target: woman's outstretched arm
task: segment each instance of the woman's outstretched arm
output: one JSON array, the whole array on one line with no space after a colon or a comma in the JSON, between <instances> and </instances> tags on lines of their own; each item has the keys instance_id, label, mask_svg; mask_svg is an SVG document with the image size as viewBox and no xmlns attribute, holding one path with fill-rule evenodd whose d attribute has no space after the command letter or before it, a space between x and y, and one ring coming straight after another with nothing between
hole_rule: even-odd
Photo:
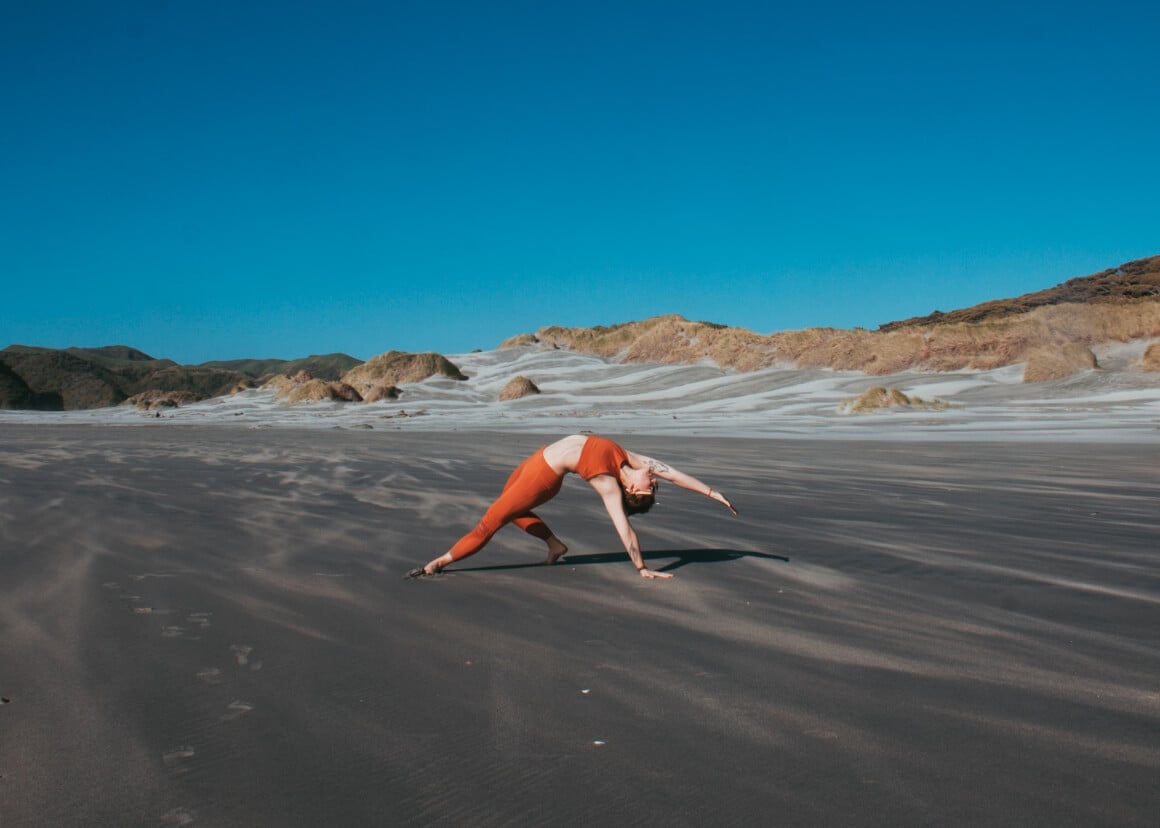
<instances>
[{"instance_id":1,"label":"woman's outstretched arm","mask_svg":"<svg viewBox=\"0 0 1160 828\"><path fill-rule=\"evenodd\" d=\"M607 511L631 561L642 577L649 578L673 578L672 574L649 569L644 561L638 538L625 513L620 485L612 476L602 475L588 481L600 495Z\"/></svg>"},{"instance_id":2,"label":"woman's outstretched arm","mask_svg":"<svg viewBox=\"0 0 1160 828\"><path fill-rule=\"evenodd\" d=\"M661 461L639 454L628 452L630 463L637 468L647 468L657 477L671 482L681 487L706 496L719 502L727 508L734 515L738 515L737 511L723 493L713 488L689 474L683 472Z\"/></svg>"}]
</instances>

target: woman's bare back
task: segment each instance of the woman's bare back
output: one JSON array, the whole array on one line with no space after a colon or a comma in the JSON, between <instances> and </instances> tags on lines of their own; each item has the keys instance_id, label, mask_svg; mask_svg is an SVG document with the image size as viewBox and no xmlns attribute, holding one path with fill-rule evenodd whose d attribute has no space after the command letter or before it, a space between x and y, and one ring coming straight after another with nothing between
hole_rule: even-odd
<instances>
[{"instance_id":1,"label":"woman's bare back","mask_svg":"<svg viewBox=\"0 0 1160 828\"><path fill-rule=\"evenodd\" d=\"M571 473L576 471L584 446L589 438L585 435L571 435L544 447L544 459L551 468L559 474Z\"/></svg>"}]
</instances>

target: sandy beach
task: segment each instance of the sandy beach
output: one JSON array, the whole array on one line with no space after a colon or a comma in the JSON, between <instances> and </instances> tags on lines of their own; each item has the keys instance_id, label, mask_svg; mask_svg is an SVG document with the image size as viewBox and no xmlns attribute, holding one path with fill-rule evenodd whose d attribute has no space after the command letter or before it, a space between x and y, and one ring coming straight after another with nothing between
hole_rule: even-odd
<instances>
[{"instance_id":1,"label":"sandy beach","mask_svg":"<svg viewBox=\"0 0 1160 828\"><path fill-rule=\"evenodd\" d=\"M1155 548L1159 486L1153 447L1124 443L797 440L624 436L625 444L689 470L730 494L742 515L670 486L637 525L651 565L677 574L673 581L644 581L631 570L595 494L574 478L541 513L572 548L564 563L545 568L540 543L508 527L481 553L437 578L408 581L402 573L442 551L473 524L516 462L545 441L541 435L171 426L164 422L136 427L6 424L0 437L0 698L0 821L5 825L536 825L545 824L1152 825L1160 805L1160 587Z\"/></svg>"}]
</instances>

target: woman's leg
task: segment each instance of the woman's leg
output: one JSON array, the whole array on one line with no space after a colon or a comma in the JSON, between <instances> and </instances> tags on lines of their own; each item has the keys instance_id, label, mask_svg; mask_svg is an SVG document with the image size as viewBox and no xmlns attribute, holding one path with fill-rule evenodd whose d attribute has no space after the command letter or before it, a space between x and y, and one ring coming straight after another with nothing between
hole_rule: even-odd
<instances>
[{"instance_id":1,"label":"woman's leg","mask_svg":"<svg viewBox=\"0 0 1160 828\"><path fill-rule=\"evenodd\" d=\"M548 547L548 556L545 562L550 565L554 563L567 552L568 548L551 530L546 523L533 512L527 512L526 514L513 519L513 523L527 533L545 541Z\"/></svg>"},{"instance_id":2,"label":"woman's leg","mask_svg":"<svg viewBox=\"0 0 1160 828\"><path fill-rule=\"evenodd\" d=\"M429 574L439 571L451 562L462 559L478 552L502 526L514 521L528 532L546 541L549 546L549 561L554 562L567 548L553 535L548 526L530 511L555 496L562 486L562 478L551 469L544 460L541 451L528 458L510 476L501 495L488 509L479 523L446 553L430 562L424 569Z\"/></svg>"}]
</instances>

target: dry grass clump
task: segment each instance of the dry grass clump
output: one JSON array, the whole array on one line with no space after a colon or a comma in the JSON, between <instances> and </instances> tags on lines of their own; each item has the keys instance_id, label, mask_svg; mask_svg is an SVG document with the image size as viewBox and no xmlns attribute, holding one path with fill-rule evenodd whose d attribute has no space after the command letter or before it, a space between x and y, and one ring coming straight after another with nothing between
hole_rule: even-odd
<instances>
[{"instance_id":1,"label":"dry grass clump","mask_svg":"<svg viewBox=\"0 0 1160 828\"><path fill-rule=\"evenodd\" d=\"M503 341L497 348L497 350L519 347L524 347L539 344L539 341L535 334L527 333L520 334Z\"/></svg>"},{"instance_id":2,"label":"dry grass clump","mask_svg":"<svg viewBox=\"0 0 1160 828\"><path fill-rule=\"evenodd\" d=\"M348 402L359 402L363 399L354 388L341 382L329 382L318 379L311 379L299 385L284 389L276 393L276 397L290 403L325 401Z\"/></svg>"},{"instance_id":3,"label":"dry grass clump","mask_svg":"<svg viewBox=\"0 0 1160 828\"><path fill-rule=\"evenodd\" d=\"M1160 372L1160 342L1151 345L1147 348L1142 356L1140 366L1143 370L1151 372Z\"/></svg>"},{"instance_id":4,"label":"dry grass clump","mask_svg":"<svg viewBox=\"0 0 1160 828\"><path fill-rule=\"evenodd\" d=\"M519 375L510 380L501 391L499 395L499 401L509 401L518 399L532 395L541 394L540 390L533 381L526 377Z\"/></svg>"},{"instance_id":5,"label":"dry grass clump","mask_svg":"<svg viewBox=\"0 0 1160 828\"><path fill-rule=\"evenodd\" d=\"M1023 377L1023 383L1033 383L1061 379L1083 371L1098 367L1096 358L1089 348L1074 342L1070 342L1054 346L1046 346L1038 348L1028 354Z\"/></svg>"},{"instance_id":6,"label":"dry grass clump","mask_svg":"<svg viewBox=\"0 0 1160 828\"><path fill-rule=\"evenodd\" d=\"M402 393L400 389L393 385L384 383L371 387L363 396L364 401L368 403L383 401L392 401L398 399Z\"/></svg>"},{"instance_id":7,"label":"dry grass clump","mask_svg":"<svg viewBox=\"0 0 1160 828\"><path fill-rule=\"evenodd\" d=\"M690 321L674 314L606 327L583 328L545 327L533 335L525 334L508 340L500 347L513 347L535 343L594 355L627 363L688 364L710 359L721 366L747 371L770 366L773 358L769 338L744 329L703 322Z\"/></svg>"},{"instance_id":8,"label":"dry grass clump","mask_svg":"<svg viewBox=\"0 0 1160 828\"><path fill-rule=\"evenodd\" d=\"M275 399L289 403L296 403L326 401L359 402L363 401L362 395L350 385L340 381L328 381L316 378L306 371L302 370L292 375L280 374L270 379L265 386L274 389Z\"/></svg>"},{"instance_id":9,"label":"dry grass clump","mask_svg":"<svg viewBox=\"0 0 1160 828\"><path fill-rule=\"evenodd\" d=\"M391 351L378 356L352 369L343 376L342 381L351 386L364 396L377 386L391 386L422 381L433 376L441 376L457 380L467 380L459 368L438 353L410 353Z\"/></svg>"},{"instance_id":10,"label":"dry grass clump","mask_svg":"<svg viewBox=\"0 0 1160 828\"><path fill-rule=\"evenodd\" d=\"M868 389L855 399L846 401L839 405L839 414L865 414L885 409L898 408L929 410L944 410L950 407L945 401L939 400L928 401L916 396L912 397L893 387L888 388L876 386Z\"/></svg>"},{"instance_id":11,"label":"dry grass clump","mask_svg":"<svg viewBox=\"0 0 1160 828\"><path fill-rule=\"evenodd\" d=\"M668 317L657 317L643 322L633 322L610 326L597 326L590 328L566 328L558 326L549 326L536 332L535 337L539 342L558 348L563 348L611 359L618 357L632 345L657 320L662 320Z\"/></svg>"},{"instance_id":12,"label":"dry grass clump","mask_svg":"<svg viewBox=\"0 0 1160 828\"><path fill-rule=\"evenodd\" d=\"M200 398L194 393L187 391L170 391L150 390L129 397L123 404L132 405L139 409L150 411L165 408L175 408L198 401Z\"/></svg>"}]
</instances>

